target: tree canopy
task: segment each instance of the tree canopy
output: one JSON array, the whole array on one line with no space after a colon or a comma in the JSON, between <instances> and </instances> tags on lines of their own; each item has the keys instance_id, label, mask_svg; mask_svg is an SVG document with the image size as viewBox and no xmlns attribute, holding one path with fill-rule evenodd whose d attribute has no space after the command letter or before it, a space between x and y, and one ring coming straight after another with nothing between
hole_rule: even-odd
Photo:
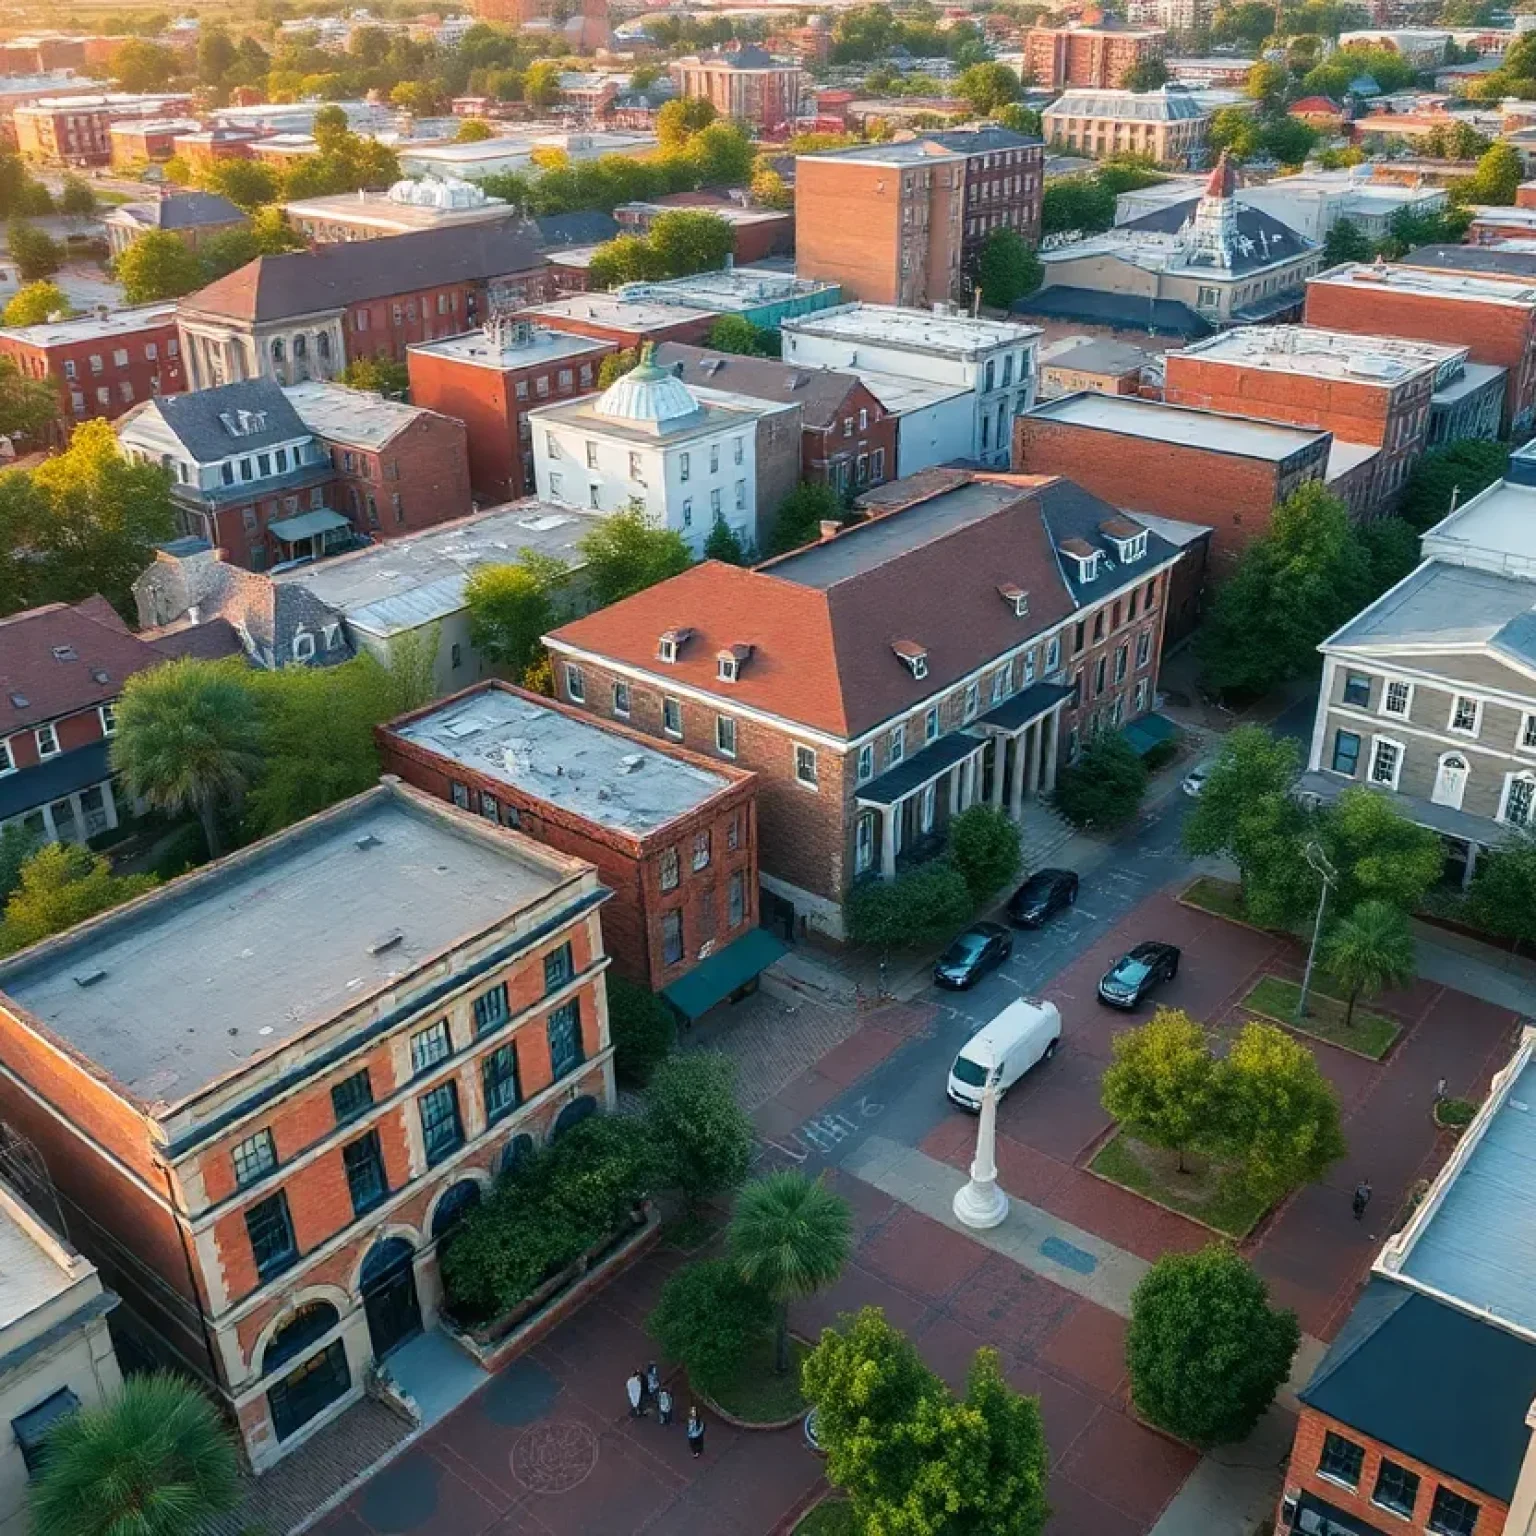
<instances>
[{"instance_id":1,"label":"tree canopy","mask_svg":"<svg viewBox=\"0 0 1536 1536\"><path fill-rule=\"evenodd\" d=\"M72 312L72 307L60 287L50 280L39 280L24 285L8 302L3 313L3 323L9 328L45 323L52 316L68 317Z\"/></svg>"},{"instance_id":2,"label":"tree canopy","mask_svg":"<svg viewBox=\"0 0 1536 1536\"><path fill-rule=\"evenodd\" d=\"M1016 301L1035 291L1043 281L1044 269L1040 259L1015 230L1000 228L991 232L981 248L976 264L975 281L985 303L997 308L1010 309Z\"/></svg>"},{"instance_id":3,"label":"tree canopy","mask_svg":"<svg viewBox=\"0 0 1536 1536\"><path fill-rule=\"evenodd\" d=\"M556 622L554 594L569 574L563 562L526 551L514 563L481 565L471 575L464 589L472 643L484 657L520 680L542 652L542 637Z\"/></svg>"},{"instance_id":4,"label":"tree canopy","mask_svg":"<svg viewBox=\"0 0 1536 1536\"><path fill-rule=\"evenodd\" d=\"M677 531L652 525L642 507L634 506L603 518L583 537L578 546L583 560L583 577L594 607L606 607L686 570L694 561L687 544Z\"/></svg>"},{"instance_id":5,"label":"tree canopy","mask_svg":"<svg viewBox=\"0 0 1536 1536\"><path fill-rule=\"evenodd\" d=\"M137 237L115 260L114 271L129 304L145 304L181 297L204 285L206 275L203 260L180 236L169 231L151 230Z\"/></svg>"},{"instance_id":6,"label":"tree canopy","mask_svg":"<svg viewBox=\"0 0 1536 1536\"><path fill-rule=\"evenodd\" d=\"M1202 1027L1181 1010L1159 1008L1146 1024L1118 1033L1112 1042L1113 1060L1102 1076L1101 1099L1105 1110L1140 1140L1178 1153L1180 1172L1185 1171L1184 1153L1210 1131L1216 1112L1216 1069L1209 1041Z\"/></svg>"}]
</instances>

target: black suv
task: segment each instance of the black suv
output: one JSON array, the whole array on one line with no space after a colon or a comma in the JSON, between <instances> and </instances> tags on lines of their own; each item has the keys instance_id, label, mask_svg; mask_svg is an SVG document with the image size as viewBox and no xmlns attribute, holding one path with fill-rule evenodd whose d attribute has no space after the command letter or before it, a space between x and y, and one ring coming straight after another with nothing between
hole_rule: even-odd
<instances>
[{"instance_id":1,"label":"black suv","mask_svg":"<svg viewBox=\"0 0 1536 1536\"><path fill-rule=\"evenodd\" d=\"M1176 946L1158 941L1148 941L1138 945L1116 962L1100 981L1097 992L1100 1001L1112 1007L1134 1009L1162 982L1173 979L1177 975L1181 952Z\"/></svg>"},{"instance_id":2,"label":"black suv","mask_svg":"<svg viewBox=\"0 0 1536 1536\"><path fill-rule=\"evenodd\" d=\"M1074 871L1053 868L1039 870L1030 876L1011 897L1007 905L1008 917L1015 926L1032 929L1040 927L1054 914L1073 905L1077 897L1079 878Z\"/></svg>"},{"instance_id":3,"label":"black suv","mask_svg":"<svg viewBox=\"0 0 1536 1536\"><path fill-rule=\"evenodd\" d=\"M978 922L957 937L936 962L933 973L935 984L957 990L969 988L1011 955L1013 946L1012 934L1005 928L992 922Z\"/></svg>"}]
</instances>

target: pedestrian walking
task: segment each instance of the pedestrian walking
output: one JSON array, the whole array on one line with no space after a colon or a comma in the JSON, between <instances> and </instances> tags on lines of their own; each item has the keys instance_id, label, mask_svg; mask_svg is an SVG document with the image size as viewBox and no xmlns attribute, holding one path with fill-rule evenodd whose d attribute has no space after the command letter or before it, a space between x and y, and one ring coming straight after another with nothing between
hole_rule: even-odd
<instances>
[{"instance_id":1,"label":"pedestrian walking","mask_svg":"<svg viewBox=\"0 0 1536 1536\"><path fill-rule=\"evenodd\" d=\"M1362 1220L1372 1195L1372 1186L1367 1178L1357 1186L1352 1199L1352 1207L1354 1218L1358 1221Z\"/></svg>"},{"instance_id":2,"label":"pedestrian walking","mask_svg":"<svg viewBox=\"0 0 1536 1536\"><path fill-rule=\"evenodd\" d=\"M636 1370L627 1380L626 1386L631 1418L645 1417L644 1396L644 1382L640 1371Z\"/></svg>"},{"instance_id":3,"label":"pedestrian walking","mask_svg":"<svg viewBox=\"0 0 1536 1536\"><path fill-rule=\"evenodd\" d=\"M673 1407L673 1397L666 1387L662 1385L657 1394L658 1422L663 1427L668 1427L672 1421Z\"/></svg>"},{"instance_id":4,"label":"pedestrian walking","mask_svg":"<svg viewBox=\"0 0 1536 1536\"><path fill-rule=\"evenodd\" d=\"M1434 1098L1436 1105L1447 1098L1447 1082L1446 1078L1442 1077L1437 1080Z\"/></svg>"},{"instance_id":5,"label":"pedestrian walking","mask_svg":"<svg viewBox=\"0 0 1536 1536\"><path fill-rule=\"evenodd\" d=\"M697 1458L702 1455L704 1446L705 1428L696 1405L690 1406L686 1430L688 1443L692 1457Z\"/></svg>"},{"instance_id":6,"label":"pedestrian walking","mask_svg":"<svg viewBox=\"0 0 1536 1536\"><path fill-rule=\"evenodd\" d=\"M658 1396L661 1385L661 1380L656 1362L652 1362L646 1366L645 1374L646 1388L648 1397L653 1400Z\"/></svg>"}]
</instances>

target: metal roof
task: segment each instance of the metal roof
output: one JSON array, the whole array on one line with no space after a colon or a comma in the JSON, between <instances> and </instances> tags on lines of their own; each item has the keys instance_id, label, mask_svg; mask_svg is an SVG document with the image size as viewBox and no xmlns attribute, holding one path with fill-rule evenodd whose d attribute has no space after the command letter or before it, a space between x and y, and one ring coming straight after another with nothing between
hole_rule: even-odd
<instances>
[{"instance_id":1,"label":"metal roof","mask_svg":"<svg viewBox=\"0 0 1536 1536\"><path fill-rule=\"evenodd\" d=\"M1124 396L1117 396L1085 391L1040 404L1027 414L1028 418L1058 421L1081 427L1204 450L1278 462L1283 461L1328 437L1325 431L1217 413L1213 411Z\"/></svg>"}]
</instances>

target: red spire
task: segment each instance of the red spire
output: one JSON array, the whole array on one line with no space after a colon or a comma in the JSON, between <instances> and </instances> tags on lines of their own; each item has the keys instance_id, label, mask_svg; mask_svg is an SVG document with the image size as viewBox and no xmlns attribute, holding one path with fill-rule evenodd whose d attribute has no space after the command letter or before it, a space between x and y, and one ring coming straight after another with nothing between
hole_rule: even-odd
<instances>
[{"instance_id":1,"label":"red spire","mask_svg":"<svg viewBox=\"0 0 1536 1536\"><path fill-rule=\"evenodd\" d=\"M1226 199L1233 197L1239 186L1237 167L1230 160L1228 153L1224 148L1217 165L1212 171L1205 188L1205 196Z\"/></svg>"}]
</instances>

